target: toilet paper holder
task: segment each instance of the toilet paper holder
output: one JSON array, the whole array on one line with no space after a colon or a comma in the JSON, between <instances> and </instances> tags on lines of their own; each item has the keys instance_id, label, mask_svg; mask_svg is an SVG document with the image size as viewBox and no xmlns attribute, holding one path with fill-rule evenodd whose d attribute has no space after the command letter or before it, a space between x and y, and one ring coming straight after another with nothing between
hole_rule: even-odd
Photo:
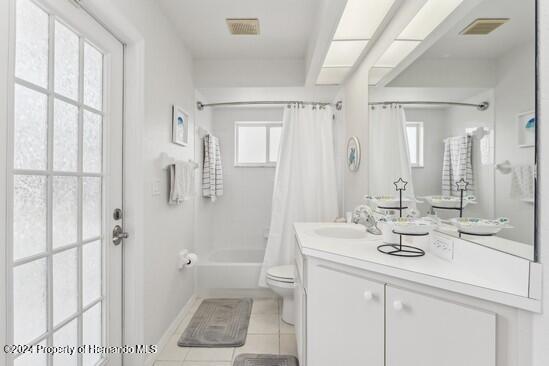
<instances>
[{"instance_id":1,"label":"toilet paper holder","mask_svg":"<svg viewBox=\"0 0 549 366\"><path fill-rule=\"evenodd\" d=\"M178 265L178 269L182 269L186 267L193 267L198 261L198 256L194 253L192 253L185 249L179 252Z\"/></svg>"}]
</instances>

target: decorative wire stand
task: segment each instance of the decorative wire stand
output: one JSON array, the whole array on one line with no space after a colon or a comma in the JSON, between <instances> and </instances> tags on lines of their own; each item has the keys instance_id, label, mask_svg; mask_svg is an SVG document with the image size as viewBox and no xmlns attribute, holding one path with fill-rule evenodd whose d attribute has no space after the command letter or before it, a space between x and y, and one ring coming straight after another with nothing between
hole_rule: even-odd
<instances>
[{"instance_id":1,"label":"decorative wire stand","mask_svg":"<svg viewBox=\"0 0 549 366\"><path fill-rule=\"evenodd\" d=\"M456 183L457 187L460 192L460 207L446 207L436 206L432 205L431 207L434 209L451 210L455 210L459 211L459 217L461 218L463 217L464 205L463 203L464 199L464 193L467 189L470 183L466 181L462 178ZM465 235L478 236L492 236L495 234L478 234L466 232L458 229L458 234L461 239L463 233Z\"/></svg>"},{"instance_id":2,"label":"decorative wire stand","mask_svg":"<svg viewBox=\"0 0 549 366\"><path fill-rule=\"evenodd\" d=\"M463 217L463 213L464 207L463 205L464 193L469 185L470 184L463 179L465 178L461 178L461 180L457 182L456 183L457 187L460 192L460 206L458 207L445 207L432 205L431 207L434 209L451 210L455 210L459 211L459 218Z\"/></svg>"},{"instance_id":3,"label":"decorative wire stand","mask_svg":"<svg viewBox=\"0 0 549 366\"><path fill-rule=\"evenodd\" d=\"M377 247L378 251L390 255L404 257L420 257L425 255L425 252L421 249L414 246L402 244L402 236L425 236L429 233L419 234L410 234L402 233L392 230L393 234L399 235L399 244L387 244L381 245ZM397 181L393 182L397 191L399 192L399 207L397 208L399 211L399 217L402 217L403 213L403 210L407 208L403 206L402 199L402 192L406 190L406 185L409 183L400 178Z\"/></svg>"}]
</instances>

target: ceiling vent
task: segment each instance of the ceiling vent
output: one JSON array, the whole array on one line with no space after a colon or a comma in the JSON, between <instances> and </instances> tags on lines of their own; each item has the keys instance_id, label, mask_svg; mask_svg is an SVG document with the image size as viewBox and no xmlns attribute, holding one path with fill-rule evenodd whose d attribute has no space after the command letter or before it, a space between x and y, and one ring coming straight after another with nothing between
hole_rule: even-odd
<instances>
[{"instance_id":1,"label":"ceiling vent","mask_svg":"<svg viewBox=\"0 0 549 366\"><path fill-rule=\"evenodd\" d=\"M486 35L492 32L499 27L509 21L509 18L478 18L459 33L465 35Z\"/></svg>"},{"instance_id":2,"label":"ceiling vent","mask_svg":"<svg viewBox=\"0 0 549 366\"><path fill-rule=\"evenodd\" d=\"M259 27L259 20L256 18L227 18L226 21L229 28L230 33L234 35L258 35L260 30Z\"/></svg>"}]
</instances>

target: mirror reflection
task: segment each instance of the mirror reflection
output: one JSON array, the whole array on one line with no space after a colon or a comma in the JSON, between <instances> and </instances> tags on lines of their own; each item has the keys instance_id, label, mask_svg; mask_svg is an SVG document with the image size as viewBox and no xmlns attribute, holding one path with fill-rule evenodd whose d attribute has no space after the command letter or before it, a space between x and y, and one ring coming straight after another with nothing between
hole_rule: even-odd
<instances>
[{"instance_id":1,"label":"mirror reflection","mask_svg":"<svg viewBox=\"0 0 549 366\"><path fill-rule=\"evenodd\" d=\"M370 117L369 121L370 155L381 156L385 159L369 159L370 200L396 194L391 183L400 176L409 182L405 195L416 199L408 203L407 214L435 220L439 231L529 259L534 260L535 175L536 118L535 111L535 1L485 0L447 19L443 30L423 50L417 49L395 68L373 67L370 72Z\"/></svg>"}]
</instances>

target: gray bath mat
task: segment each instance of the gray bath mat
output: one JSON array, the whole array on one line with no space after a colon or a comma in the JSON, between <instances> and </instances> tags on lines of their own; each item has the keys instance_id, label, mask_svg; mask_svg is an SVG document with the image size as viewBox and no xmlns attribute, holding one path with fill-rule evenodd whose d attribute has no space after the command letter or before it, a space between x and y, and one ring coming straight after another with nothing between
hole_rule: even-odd
<instances>
[{"instance_id":1,"label":"gray bath mat","mask_svg":"<svg viewBox=\"0 0 549 366\"><path fill-rule=\"evenodd\" d=\"M202 302L178 342L178 345L184 347L238 347L244 345L246 338L251 312L253 300L250 298L242 299L207 299Z\"/></svg>"},{"instance_id":2,"label":"gray bath mat","mask_svg":"<svg viewBox=\"0 0 549 366\"><path fill-rule=\"evenodd\" d=\"M279 355L257 354L242 354L237 356L234 362L233 366L298 366L298 361L296 357L288 355Z\"/></svg>"}]
</instances>

